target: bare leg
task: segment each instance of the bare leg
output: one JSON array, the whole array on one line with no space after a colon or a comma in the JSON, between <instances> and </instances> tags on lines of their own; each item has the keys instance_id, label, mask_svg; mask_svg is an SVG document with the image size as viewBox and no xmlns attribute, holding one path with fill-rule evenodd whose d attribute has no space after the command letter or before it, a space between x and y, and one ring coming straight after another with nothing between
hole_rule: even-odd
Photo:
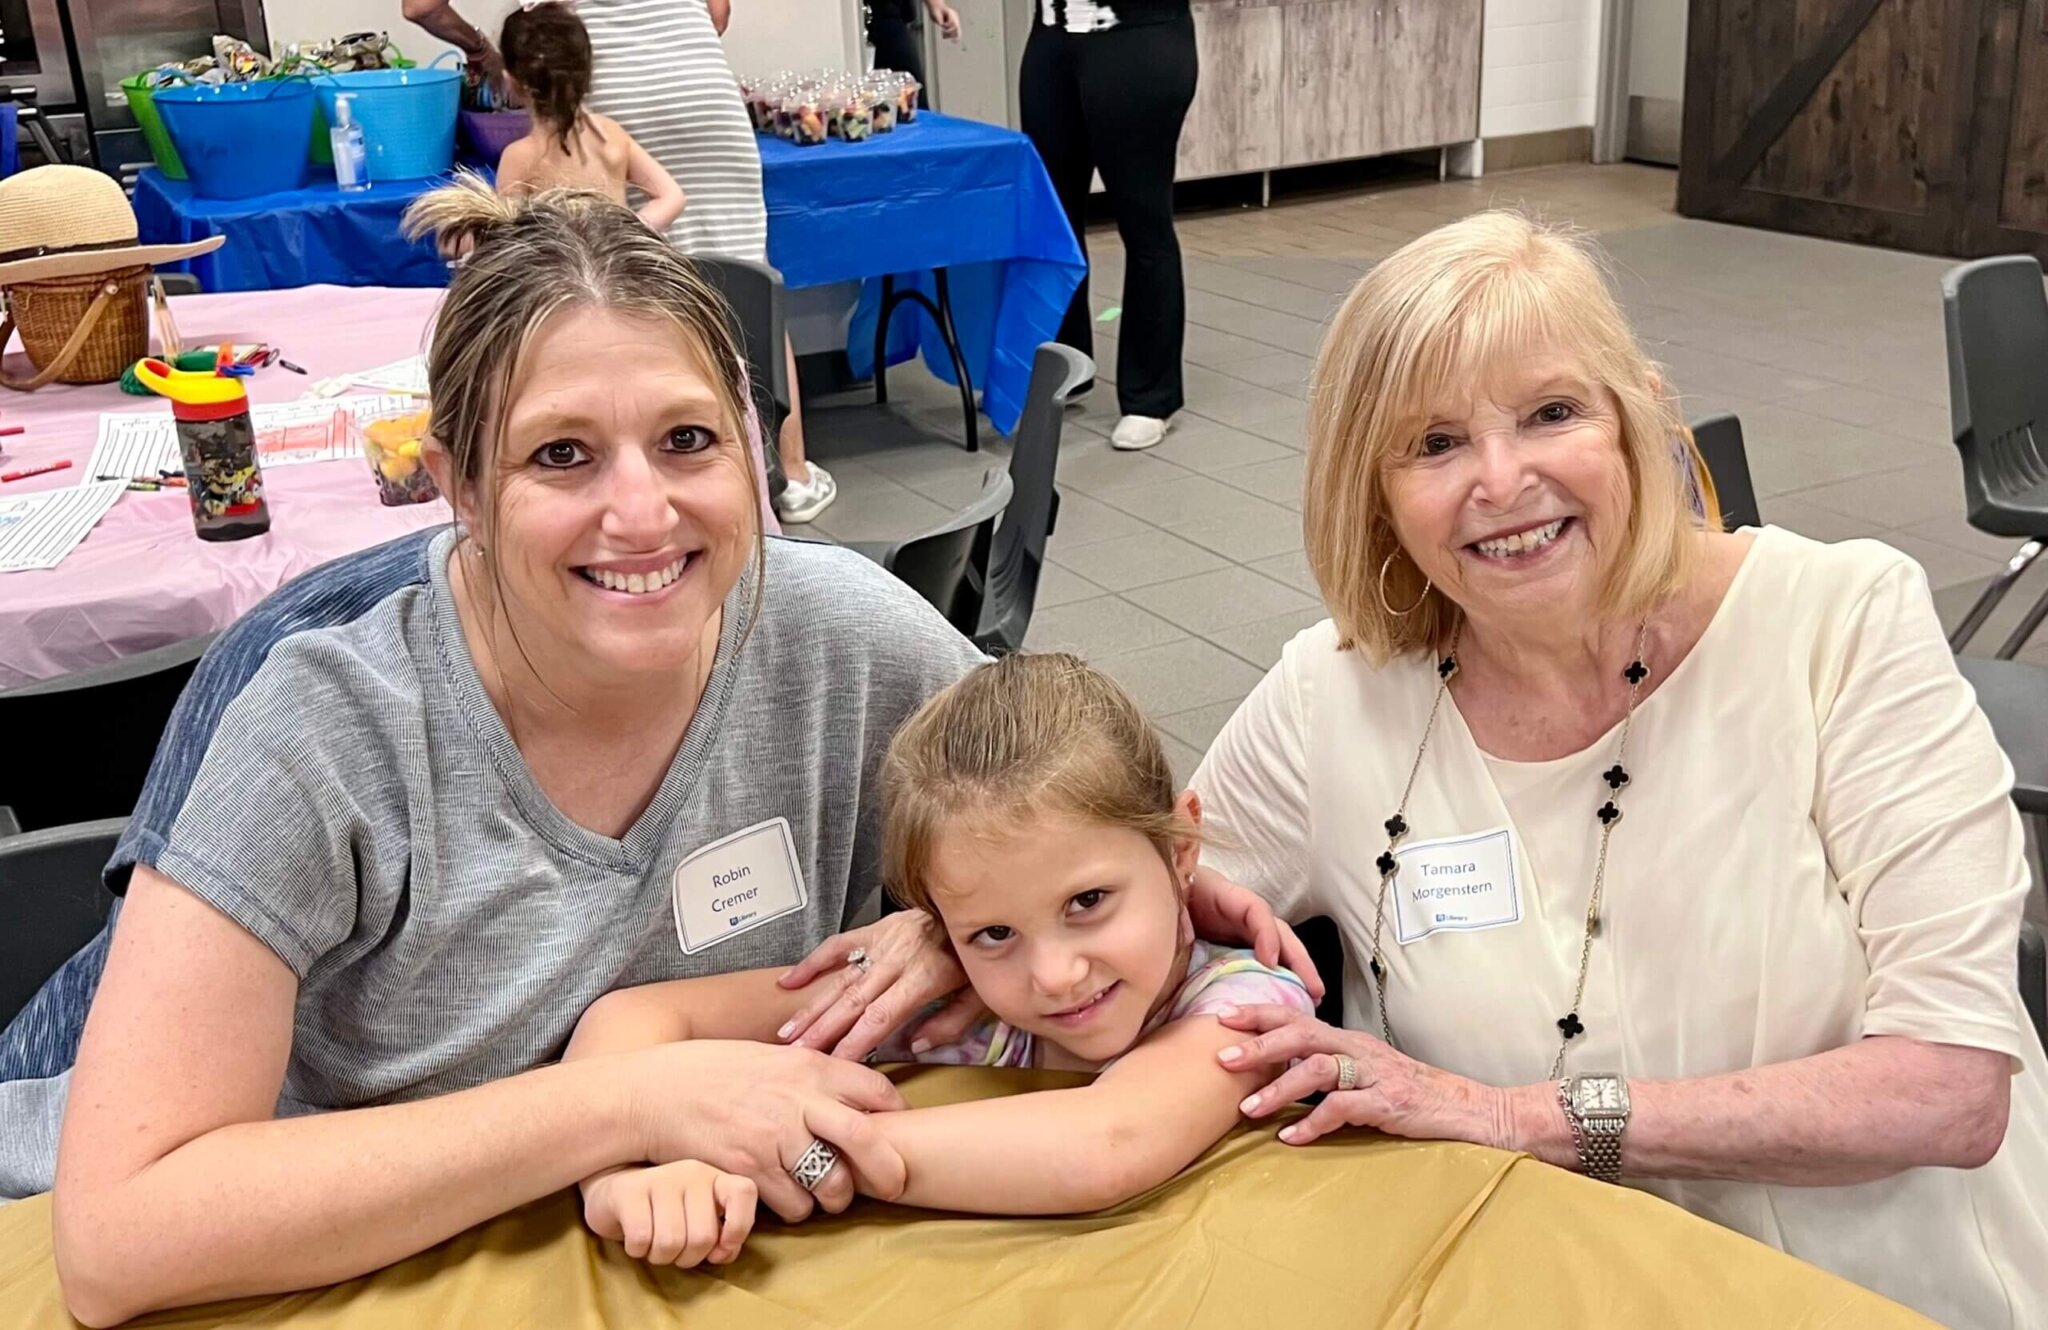
<instances>
[{"instance_id":1,"label":"bare leg","mask_svg":"<svg viewBox=\"0 0 2048 1330\"><path fill-rule=\"evenodd\" d=\"M780 427L777 448L784 474L790 481L802 484L810 481L810 469L806 462L798 374L792 346L786 337L785 344L790 410Z\"/></svg>"},{"instance_id":2,"label":"bare leg","mask_svg":"<svg viewBox=\"0 0 2048 1330\"><path fill-rule=\"evenodd\" d=\"M809 464L806 458L797 372L793 349L785 339L785 349L791 410L781 425L777 444L778 458L787 483L776 499L777 514L787 524L807 524L830 506L836 497L836 483L824 468Z\"/></svg>"}]
</instances>

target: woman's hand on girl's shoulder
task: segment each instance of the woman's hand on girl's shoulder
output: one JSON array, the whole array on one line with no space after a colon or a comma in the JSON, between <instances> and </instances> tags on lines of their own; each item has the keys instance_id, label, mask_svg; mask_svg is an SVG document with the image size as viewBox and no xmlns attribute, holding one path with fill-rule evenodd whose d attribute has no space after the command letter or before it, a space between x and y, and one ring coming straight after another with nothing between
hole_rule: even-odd
<instances>
[{"instance_id":1,"label":"woman's hand on girl's shoulder","mask_svg":"<svg viewBox=\"0 0 2048 1330\"><path fill-rule=\"evenodd\" d=\"M654 1264L690 1268L707 1261L720 1266L736 1259L754 1224L758 1191L752 1179L720 1170L698 1160L684 1160L662 1165L634 1166L608 1171L582 1184L585 1224L599 1237L622 1243L628 1255Z\"/></svg>"},{"instance_id":2,"label":"woman's hand on girl's shoulder","mask_svg":"<svg viewBox=\"0 0 2048 1330\"><path fill-rule=\"evenodd\" d=\"M1325 1093L1323 1101L1303 1119L1280 1130L1280 1140L1302 1146L1345 1126L1362 1126L1409 1139L1460 1141L1512 1149L1508 1093L1410 1058L1370 1034L1333 1027L1291 1008L1258 1004L1218 1012L1222 1026L1253 1035L1218 1052L1219 1062L1234 1071L1279 1067L1281 1073L1240 1105L1246 1116L1260 1120L1313 1093ZM1354 1088L1339 1090L1340 1057L1351 1060Z\"/></svg>"},{"instance_id":3,"label":"woman's hand on girl's shoulder","mask_svg":"<svg viewBox=\"0 0 2048 1330\"><path fill-rule=\"evenodd\" d=\"M1262 965L1286 968L1299 977L1312 998L1321 1003L1326 990L1312 959L1290 926L1276 917L1269 903L1257 893L1235 883L1211 867L1197 867L1190 882L1188 909L1196 934L1209 941L1251 948Z\"/></svg>"},{"instance_id":4,"label":"woman's hand on girl's shoulder","mask_svg":"<svg viewBox=\"0 0 2048 1330\"><path fill-rule=\"evenodd\" d=\"M827 940L778 981L783 988L798 989L817 984L818 994L777 1033L787 1043L859 1062L874 1052L885 1040L933 1002L957 993L953 1002L924 1022L913 1034L912 1047L916 1051L958 1041L987 1010L966 986L966 978L939 923L923 911L905 910ZM863 967L853 962L856 951L868 963Z\"/></svg>"}]
</instances>

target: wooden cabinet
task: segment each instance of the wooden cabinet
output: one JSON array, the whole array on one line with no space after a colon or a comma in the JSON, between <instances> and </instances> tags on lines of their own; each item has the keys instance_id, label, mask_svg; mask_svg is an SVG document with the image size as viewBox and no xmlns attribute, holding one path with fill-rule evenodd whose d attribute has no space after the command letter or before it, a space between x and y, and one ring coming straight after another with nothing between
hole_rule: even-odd
<instances>
[{"instance_id":1,"label":"wooden cabinet","mask_svg":"<svg viewBox=\"0 0 2048 1330\"><path fill-rule=\"evenodd\" d=\"M1243 172L1384 154L1468 140L1478 136L1481 0L1197 0L1193 7L1201 65L1197 96L1182 137L1179 178Z\"/></svg>"},{"instance_id":2,"label":"wooden cabinet","mask_svg":"<svg viewBox=\"0 0 2048 1330\"><path fill-rule=\"evenodd\" d=\"M1281 159L1283 122L1283 9L1259 0L1208 0L1193 5L1200 71L1196 94L1181 135L1178 177L1183 179L1258 171Z\"/></svg>"}]
</instances>

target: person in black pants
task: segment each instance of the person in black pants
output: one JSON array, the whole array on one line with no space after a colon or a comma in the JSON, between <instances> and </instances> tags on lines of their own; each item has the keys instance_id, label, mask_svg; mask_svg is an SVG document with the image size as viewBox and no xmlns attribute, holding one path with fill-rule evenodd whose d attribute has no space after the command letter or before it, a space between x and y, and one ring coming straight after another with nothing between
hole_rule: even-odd
<instances>
[{"instance_id":1,"label":"person in black pants","mask_svg":"<svg viewBox=\"0 0 2048 1330\"><path fill-rule=\"evenodd\" d=\"M866 36L874 52L872 68L892 70L909 74L921 85L926 81L918 33L914 23L913 0L868 0L866 7ZM947 40L958 40L959 16L942 0L925 0L929 18Z\"/></svg>"},{"instance_id":2,"label":"person in black pants","mask_svg":"<svg viewBox=\"0 0 2048 1330\"><path fill-rule=\"evenodd\" d=\"M1043 160L1085 256L1084 224L1092 173L1100 171L1127 252L1116 383L1121 416L1111 441L1119 449L1146 449L1160 442L1183 401L1182 351L1185 325L1185 297L1180 250L1174 228L1172 189L1180 132L1196 88L1198 60L1189 0L1038 0L1037 20L1025 49L1020 77L1022 127ZM1092 355L1092 319L1085 276L1059 331L1060 342Z\"/></svg>"}]
</instances>

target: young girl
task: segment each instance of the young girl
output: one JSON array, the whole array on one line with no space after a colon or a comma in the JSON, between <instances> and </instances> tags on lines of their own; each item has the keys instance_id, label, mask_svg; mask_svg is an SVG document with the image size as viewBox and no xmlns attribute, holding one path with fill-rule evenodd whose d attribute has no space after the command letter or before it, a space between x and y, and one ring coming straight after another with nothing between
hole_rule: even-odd
<instances>
[{"instance_id":1,"label":"young girl","mask_svg":"<svg viewBox=\"0 0 2048 1330\"><path fill-rule=\"evenodd\" d=\"M685 208L685 195L671 175L613 120L584 108L592 78L593 59L589 37L582 21L564 4L548 0L512 11L503 23L500 46L507 74L532 112L532 131L504 150L498 169L497 189L507 194L557 188L591 189L624 205L628 183L647 196L637 213L654 232L665 233Z\"/></svg>"},{"instance_id":2,"label":"young girl","mask_svg":"<svg viewBox=\"0 0 2048 1330\"><path fill-rule=\"evenodd\" d=\"M1069 1214L1113 1206L1171 1178L1227 1132L1260 1079L1220 1067L1216 1054L1239 1037L1214 1019L1225 1007L1273 1003L1311 1012L1314 1003L1294 975L1194 938L1184 900L1199 851L1200 806L1194 793L1178 794L1154 730L1117 684L1069 655L1015 655L980 667L927 702L896 734L883 765L884 875L893 896L939 922L990 1016L958 1044L921 1049L900 1032L875 1059L1101 1072L1086 1086L870 1116L866 1123L900 1153L907 1174L897 1202L931 1208L1001 1214ZM594 1231L657 1263L730 1262L752 1226L754 1193L747 1180L689 1161L605 1171L583 1182L586 1219ZM682 1039L769 1040L804 999L765 970L627 988L602 997L584 1014L566 1055L571 1060Z\"/></svg>"}]
</instances>

